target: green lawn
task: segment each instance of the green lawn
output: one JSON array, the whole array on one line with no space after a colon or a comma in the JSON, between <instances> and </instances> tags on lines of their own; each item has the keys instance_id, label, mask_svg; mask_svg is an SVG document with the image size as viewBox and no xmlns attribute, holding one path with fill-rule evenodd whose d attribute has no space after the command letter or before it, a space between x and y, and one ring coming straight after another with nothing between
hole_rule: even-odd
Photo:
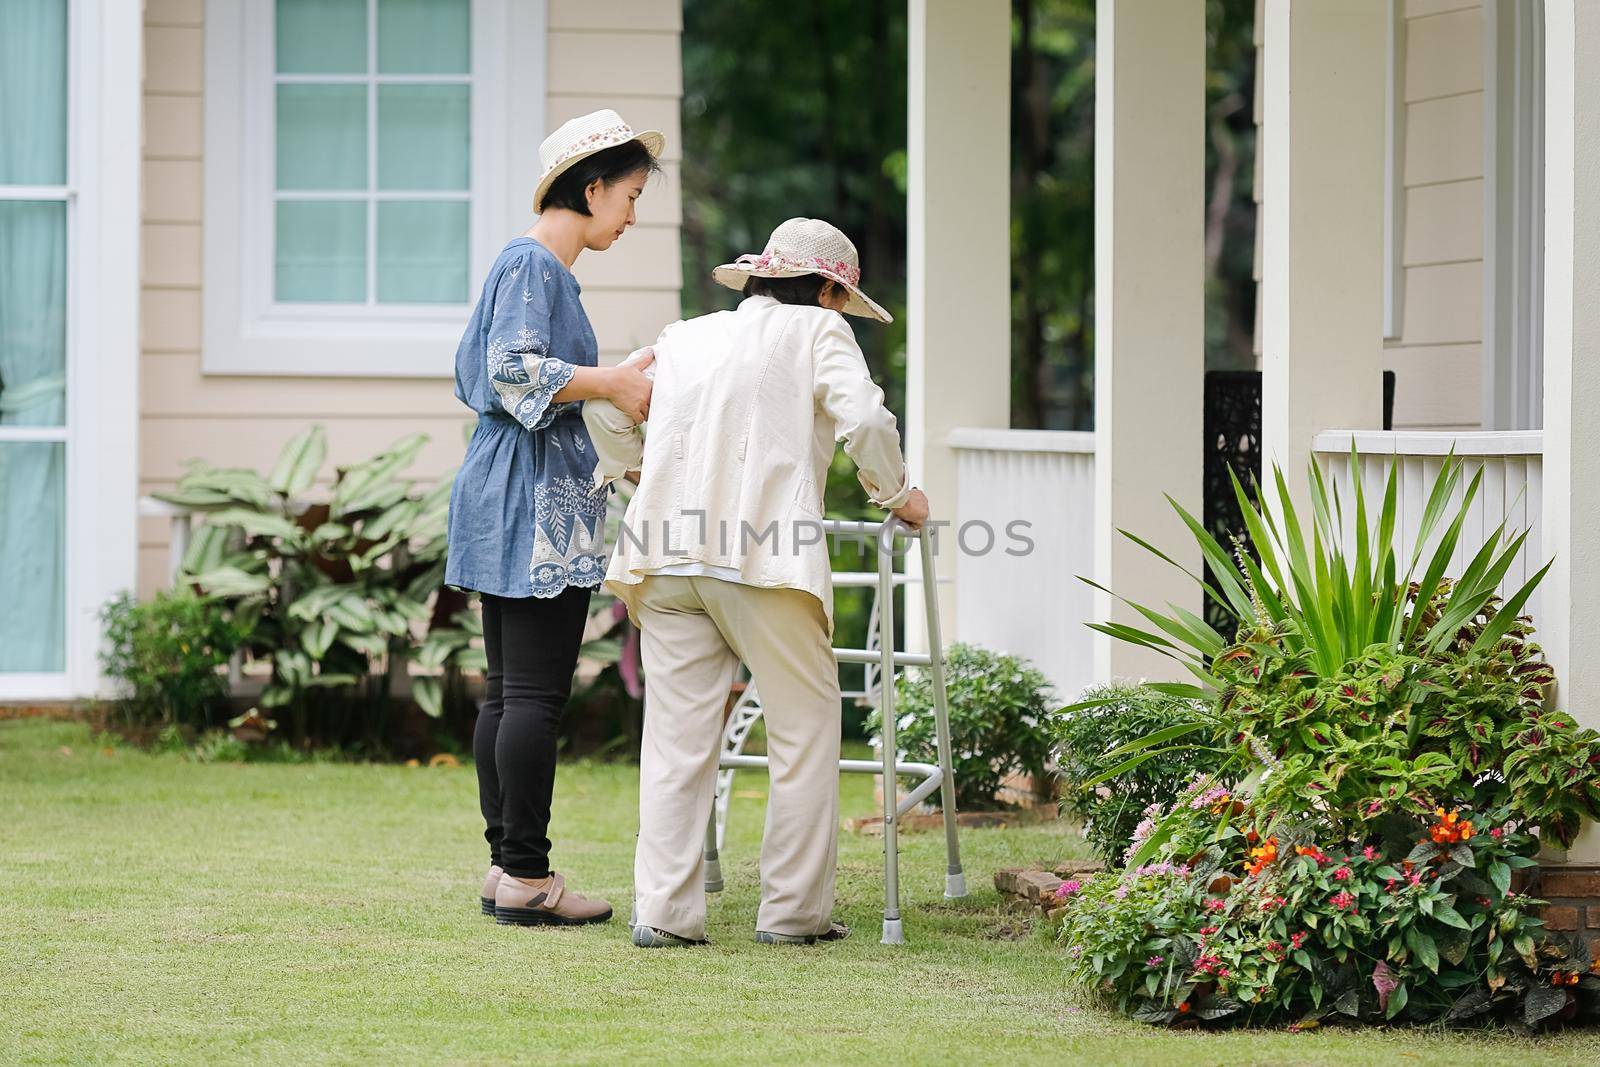
<instances>
[{"instance_id":1,"label":"green lawn","mask_svg":"<svg viewBox=\"0 0 1600 1067\"><path fill-rule=\"evenodd\" d=\"M484 864L471 770L338 765L204 765L117 748L108 754L78 724L0 721L0 1062L141 1062L942 1063L1246 1064L1251 1063L1600 1063L1600 1037L1585 1035L1530 1042L1508 1037L1407 1032L1171 1034L1131 1024L1075 1001L1061 982L1059 949L1002 914L990 880L995 867L1067 856L1079 847L1059 828L970 831L963 836L973 897L943 902L939 835L912 835L904 846L907 945L878 945L879 842L846 833L841 844L840 915L858 931L847 943L805 950L752 944L760 799L736 798L725 868L730 888L713 906L710 949L642 952L629 945L622 921L576 931L502 928L477 914L476 891ZM634 835L635 773L627 766L581 764L562 768L555 807L557 860L584 889L608 895L625 915ZM870 781L847 778L846 815L870 810ZM761 779L749 775L740 790L760 791Z\"/></svg>"}]
</instances>

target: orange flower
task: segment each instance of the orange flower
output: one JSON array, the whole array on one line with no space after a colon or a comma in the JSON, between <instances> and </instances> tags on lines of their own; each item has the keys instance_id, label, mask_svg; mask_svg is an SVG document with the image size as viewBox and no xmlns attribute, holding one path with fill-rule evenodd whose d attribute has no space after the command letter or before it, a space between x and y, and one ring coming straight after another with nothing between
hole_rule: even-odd
<instances>
[{"instance_id":1,"label":"orange flower","mask_svg":"<svg viewBox=\"0 0 1600 1067\"><path fill-rule=\"evenodd\" d=\"M1436 813L1440 820L1429 829L1430 838L1437 844L1452 844L1470 839L1473 833L1471 821L1461 822L1459 809L1446 813L1443 808L1437 808Z\"/></svg>"},{"instance_id":2,"label":"orange flower","mask_svg":"<svg viewBox=\"0 0 1600 1067\"><path fill-rule=\"evenodd\" d=\"M1262 844L1249 850L1250 861L1245 868L1247 874L1252 875L1258 874L1277 859L1278 853L1278 840L1275 836L1271 836Z\"/></svg>"},{"instance_id":3,"label":"orange flower","mask_svg":"<svg viewBox=\"0 0 1600 1067\"><path fill-rule=\"evenodd\" d=\"M1191 1009L1191 1006L1186 1002L1184 1002L1179 1004L1177 1009L1180 1014L1188 1013Z\"/></svg>"}]
</instances>

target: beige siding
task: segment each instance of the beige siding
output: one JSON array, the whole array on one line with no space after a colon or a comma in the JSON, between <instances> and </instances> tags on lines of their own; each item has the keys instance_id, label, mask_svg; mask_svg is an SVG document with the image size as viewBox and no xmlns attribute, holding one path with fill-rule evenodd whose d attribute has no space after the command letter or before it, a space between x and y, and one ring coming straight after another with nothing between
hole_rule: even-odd
<instances>
[{"instance_id":1,"label":"beige siding","mask_svg":"<svg viewBox=\"0 0 1600 1067\"><path fill-rule=\"evenodd\" d=\"M1401 429L1437 428L1474 429L1480 425L1481 332L1483 233L1483 77L1481 0L1406 0L1403 60L1403 234L1401 250L1404 278L1400 336L1387 342L1385 366L1397 375L1395 426ZM1257 127L1261 120L1261 4L1257 3ZM1261 226L1256 229L1255 278L1260 283ZM1261 150L1256 151L1255 197L1259 205ZM1260 351L1260 300L1255 334L1258 356Z\"/></svg>"},{"instance_id":2,"label":"beige siding","mask_svg":"<svg viewBox=\"0 0 1600 1067\"><path fill-rule=\"evenodd\" d=\"M1404 235L1401 250L1404 277L1399 336L1387 342L1386 366L1397 373L1395 424L1398 429L1438 428L1475 429L1482 423L1480 397L1483 275L1483 16L1479 0L1408 0L1404 34Z\"/></svg>"},{"instance_id":3,"label":"beige siding","mask_svg":"<svg viewBox=\"0 0 1600 1067\"><path fill-rule=\"evenodd\" d=\"M142 493L173 486L189 459L267 469L284 441L314 421L327 427L330 445L328 469L372 455L398 437L421 430L432 437L412 470L418 478L441 478L458 464L470 420L454 397L450 380L207 376L201 370L203 155L203 0L147 0L144 105L140 475ZM605 105L619 110L636 128L660 128L668 137L666 170L641 201L638 227L624 238L623 255L583 257L576 267L605 361L613 363L678 316L680 277L680 5L656 0L549 0L547 121L550 126ZM140 521L139 588L145 594L164 582L168 534L163 521Z\"/></svg>"},{"instance_id":4,"label":"beige siding","mask_svg":"<svg viewBox=\"0 0 1600 1067\"><path fill-rule=\"evenodd\" d=\"M1484 235L1483 218L1483 183L1480 178L1463 181L1416 187L1407 191L1404 222L1403 263L1408 267L1482 259Z\"/></svg>"}]
</instances>

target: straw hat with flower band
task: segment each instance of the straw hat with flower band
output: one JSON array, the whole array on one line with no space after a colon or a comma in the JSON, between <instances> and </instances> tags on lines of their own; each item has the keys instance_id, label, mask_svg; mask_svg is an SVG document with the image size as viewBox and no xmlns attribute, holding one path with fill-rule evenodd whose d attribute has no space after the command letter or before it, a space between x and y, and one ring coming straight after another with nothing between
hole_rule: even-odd
<instances>
[{"instance_id":1,"label":"straw hat with flower band","mask_svg":"<svg viewBox=\"0 0 1600 1067\"><path fill-rule=\"evenodd\" d=\"M860 269L856 247L839 229L822 220L795 217L782 223L773 231L762 253L741 255L735 262L714 268L712 275L716 282L742 292L749 277L785 278L817 273L844 287L850 295L843 312L888 323L893 321L892 316L860 289Z\"/></svg>"},{"instance_id":2,"label":"straw hat with flower band","mask_svg":"<svg viewBox=\"0 0 1600 1067\"><path fill-rule=\"evenodd\" d=\"M664 134L653 130L635 132L615 110L603 109L567 121L541 143L540 154L544 169L533 198L534 212L542 210L544 200L552 185L559 176L578 162L599 152L637 139L654 159L659 157L665 146Z\"/></svg>"}]
</instances>

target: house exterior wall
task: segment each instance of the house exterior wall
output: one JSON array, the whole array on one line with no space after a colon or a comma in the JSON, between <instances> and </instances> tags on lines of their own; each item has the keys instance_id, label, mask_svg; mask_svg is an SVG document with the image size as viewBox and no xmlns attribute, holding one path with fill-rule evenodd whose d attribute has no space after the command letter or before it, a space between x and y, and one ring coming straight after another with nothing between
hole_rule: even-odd
<instances>
[{"instance_id":1,"label":"house exterior wall","mask_svg":"<svg viewBox=\"0 0 1600 1067\"><path fill-rule=\"evenodd\" d=\"M1481 0L1397 0L1401 6L1398 48L1400 98L1396 104L1402 131L1399 142L1400 301L1396 335L1385 340L1384 368L1396 372L1395 429L1476 430L1483 424L1481 390L1484 271L1484 105L1483 13ZM1263 114L1261 52L1262 7L1257 3L1257 67L1255 112L1258 128ZM1256 152L1255 198L1260 208L1262 151ZM1255 278L1261 282L1261 229L1258 224ZM1255 346L1259 357L1261 332L1258 318Z\"/></svg>"},{"instance_id":2,"label":"house exterior wall","mask_svg":"<svg viewBox=\"0 0 1600 1067\"><path fill-rule=\"evenodd\" d=\"M192 458L216 465L269 469L283 443L313 422L325 426L330 444L325 477L337 466L367 458L404 435L420 431L431 436L410 473L427 482L446 476L458 465L472 423L449 378L363 378L214 375L202 374L204 107L204 1L148 0L145 12L145 49L139 433L139 490L142 495L172 487ZM665 172L641 199L638 224L608 256L583 256L575 267L604 361L613 364L679 316L681 203L679 186L681 69L679 5L648 0L548 0L546 117L550 127L599 107L614 107L636 128L658 128L666 133ZM142 596L165 584L169 533L165 520L148 518L139 521L139 589ZM536 143L548 131L530 127L525 135ZM529 195L539 175L525 176Z\"/></svg>"},{"instance_id":3,"label":"house exterior wall","mask_svg":"<svg viewBox=\"0 0 1600 1067\"><path fill-rule=\"evenodd\" d=\"M1480 429L1482 424L1482 348L1484 273L1484 110L1483 10L1479 0L1407 0L1404 14L1403 47L1401 266L1403 270L1398 335L1386 341L1385 366L1396 373L1395 429Z\"/></svg>"}]
</instances>

